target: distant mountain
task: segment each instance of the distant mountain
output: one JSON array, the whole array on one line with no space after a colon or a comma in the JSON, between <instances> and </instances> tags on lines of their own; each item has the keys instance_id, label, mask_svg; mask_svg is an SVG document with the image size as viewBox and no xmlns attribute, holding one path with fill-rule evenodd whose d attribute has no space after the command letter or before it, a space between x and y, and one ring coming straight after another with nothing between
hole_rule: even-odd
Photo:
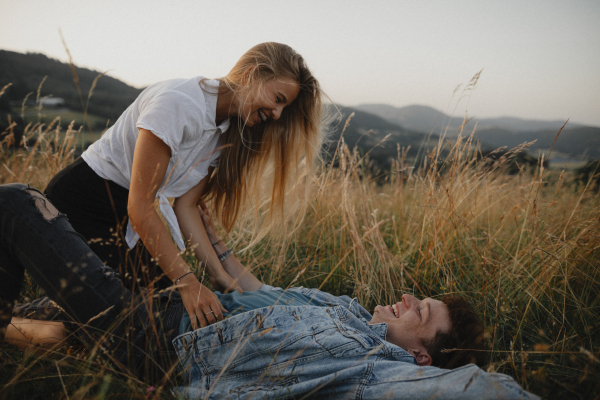
<instances>
[{"instance_id":1,"label":"distant mountain","mask_svg":"<svg viewBox=\"0 0 600 400\"><path fill-rule=\"evenodd\" d=\"M509 117L498 118L475 118L467 123L462 135L470 135L477 122L475 137L487 148L505 147L512 148L525 142L537 141L528 148L530 152L535 153L539 150L547 150L551 148L558 132L565 122L560 120L551 121L531 120ZM355 108L380 116L389 122L398 124L404 128L425 133L432 132L438 134L445 131L446 137L452 137L458 135L458 129L463 123L463 117L451 118L440 111L430 107L416 105L399 108L382 104L363 104ZM589 127L569 121L556 142L553 151L567 157L583 159L595 159L600 158L600 127Z\"/></svg>"},{"instance_id":2,"label":"distant mountain","mask_svg":"<svg viewBox=\"0 0 600 400\"><path fill-rule=\"evenodd\" d=\"M563 129L557 139L558 129L533 131L517 132L497 128L483 129L477 129L475 136L479 141L495 148L506 146L510 149L523 143L537 141L528 147L528 151L532 153L536 153L542 149L548 156L548 150L553 147L554 154L560 153L561 156L567 156L571 158L586 159L600 159L600 128L596 127L578 127L571 129Z\"/></svg>"},{"instance_id":3,"label":"distant mountain","mask_svg":"<svg viewBox=\"0 0 600 400\"><path fill-rule=\"evenodd\" d=\"M433 132L439 134L443 128L448 127L447 135L453 136L457 128L461 126L463 122L463 116L456 116L452 118L442 112L431 107L419 105L414 105L403 107L395 107L383 104L362 104L354 108L377 115L389 121L400 125L406 128L425 133ZM482 129L497 128L519 132L522 131L554 130L558 131L565 121L559 120L550 121L522 119L511 117L500 117L496 118L474 118L467 124L467 128L473 128L477 122L478 129ZM568 128L582 127L583 125L568 121Z\"/></svg>"},{"instance_id":4,"label":"distant mountain","mask_svg":"<svg viewBox=\"0 0 600 400\"><path fill-rule=\"evenodd\" d=\"M24 54L15 52L0 50L0 88L7 84L12 83L7 92L0 99L4 104L8 101L20 103L24 100L28 93L32 93L28 99L35 100L38 88L44 77L48 76L41 87L41 97L49 95L55 98L64 98L64 105L72 110L83 111L74 81L71 66L38 53L30 53ZM113 123L128 106L132 103L142 90L135 88L109 76L103 76L98 80L89 103L88 113L108 119ZM82 68L76 68L84 103L87 102L88 94L93 82L98 76L100 72ZM7 104L0 108L5 109Z\"/></svg>"},{"instance_id":5,"label":"distant mountain","mask_svg":"<svg viewBox=\"0 0 600 400\"><path fill-rule=\"evenodd\" d=\"M412 159L424 156L427 150L432 148L438 144L439 137L435 135L427 136L419 132L408 130L379 116L350 107L340 107L336 110L333 106L329 106L327 111L338 116L338 122L334 125L330 139L326 146L330 155L334 152L345 124L350 114L355 113L343 134L344 142L351 148L358 146L363 153L368 152L370 160L378 167L383 170L389 170L392 159L398 159L398 148L409 148L407 155ZM382 141L387 135L391 135L386 141Z\"/></svg>"},{"instance_id":6,"label":"distant mountain","mask_svg":"<svg viewBox=\"0 0 600 400\"><path fill-rule=\"evenodd\" d=\"M408 165L417 167L422 166L427 153L439 144L439 136L433 134L425 135L421 132L409 130L373 114L350 107L339 107L340 118L338 124L334 127L330 141L326 144L326 149L330 155L334 152L345 124L350 114L354 114L343 134L344 142L351 148L357 147L362 154L369 153L369 161L382 172L389 171L392 165L391 160L399 158L398 149L409 149L406 153ZM511 158L506 168L506 173L519 173L519 165L537 165L537 159L522 152ZM490 154L493 148L488 146L483 148L480 156L484 157L488 156L492 159L497 159L505 153L504 151L497 152ZM442 155L441 161L448 152L448 146L443 146L441 151ZM328 112L339 113L329 105ZM389 134L387 141L382 140Z\"/></svg>"},{"instance_id":7,"label":"distant mountain","mask_svg":"<svg viewBox=\"0 0 600 400\"><path fill-rule=\"evenodd\" d=\"M390 122L395 123L405 128L424 133L439 133L439 127L448 122L443 119L447 118L443 113L431 107L425 106L415 105L399 108L383 104L364 104L353 107L356 109L380 116ZM458 122L458 118L455 118L456 122Z\"/></svg>"}]
</instances>

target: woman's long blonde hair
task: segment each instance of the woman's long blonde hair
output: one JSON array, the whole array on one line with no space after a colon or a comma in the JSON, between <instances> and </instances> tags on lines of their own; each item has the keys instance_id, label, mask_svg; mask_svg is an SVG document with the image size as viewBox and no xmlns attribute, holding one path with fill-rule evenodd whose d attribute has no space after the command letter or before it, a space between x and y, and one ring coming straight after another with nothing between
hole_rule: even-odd
<instances>
[{"instance_id":1,"label":"woman's long blonde hair","mask_svg":"<svg viewBox=\"0 0 600 400\"><path fill-rule=\"evenodd\" d=\"M216 214L226 231L230 232L242 211L249 205L253 210L256 224L262 212L261 231L269 230L273 222L279 221L278 226L298 208L289 206L304 202L307 188L314 164L319 157L324 136L322 128L322 93L319 84L306 65L302 56L285 44L267 42L256 45L242 56L228 75L220 79L222 91L230 91L235 95L241 94L241 88L250 88L251 93L260 93L264 84L274 79L291 79L299 84L299 94L293 102L284 108L279 120L270 120L248 128L240 117L232 118L230 127L224 134L225 143L230 146L221 151L218 167L212 177L205 193L207 199L213 202Z\"/></svg>"}]
</instances>

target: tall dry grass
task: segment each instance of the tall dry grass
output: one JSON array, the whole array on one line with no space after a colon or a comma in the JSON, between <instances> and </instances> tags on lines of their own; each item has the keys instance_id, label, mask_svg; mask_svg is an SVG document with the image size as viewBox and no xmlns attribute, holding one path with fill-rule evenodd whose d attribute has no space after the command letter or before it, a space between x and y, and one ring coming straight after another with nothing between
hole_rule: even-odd
<instances>
[{"instance_id":1,"label":"tall dry grass","mask_svg":"<svg viewBox=\"0 0 600 400\"><path fill-rule=\"evenodd\" d=\"M540 395L557 398L593 398L600 395L600 220L600 197L586 185L576 185L569 171L545 171L543 159L533 171L523 167L517 175L507 175L506 168L516 152L525 150L526 145L514 149L496 161L481 158L471 138L460 138L454 143L443 143L428 156L428 168L415 169L403 156L400 148L392 170L385 175L385 181L369 173L368 162L342 144L337 153L339 168L326 167L320 171L308 214L302 226L290 241L275 240L245 256L247 264L255 266L265 281L285 287L291 284L318 287L334 293L356 296L362 304L372 308L377 304L392 304L405 292L421 297L440 297L446 294L460 294L470 299L484 320L489 344L487 370L510 374L527 389ZM444 149L450 153L443 160L438 156Z\"/></svg>"},{"instance_id":2,"label":"tall dry grass","mask_svg":"<svg viewBox=\"0 0 600 400\"><path fill-rule=\"evenodd\" d=\"M442 143L428 155L427 168L415 168L400 149L392 170L379 177L369 174L369 161L340 142L335 156L338 167L324 166L317 174L307 216L291 237L266 239L237 256L265 282L277 286L312 286L337 294L355 296L367 307L395 302L406 291L420 297L439 297L447 293L460 294L471 300L485 322L490 370L510 374L528 390L543 396L558 398L592 398L600 396L600 218L600 200L597 194L574 184L569 172L550 172L541 167L510 176L504 171L512 152L496 161L482 159L470 138L459 138L454 144ZM169 397L169 391L117 372L98 360L94 351L78 353L67 345L23 353L5 344L0 346L2 398L52 397L77 398L144 398L152 392L158 397ZM0 144L1 183L26 182L43 189L53 175L73 159L76 132L72 126L64 133L58 125L29 124L24 134L30 147L10 150L10 131ZM252 239L242 225L226 239L237 248L244 248ZM23 299L39 296L39 290L28 279ZM450 153L442 160L438 155L444 150Z\"/></svg>"}]
</instances>

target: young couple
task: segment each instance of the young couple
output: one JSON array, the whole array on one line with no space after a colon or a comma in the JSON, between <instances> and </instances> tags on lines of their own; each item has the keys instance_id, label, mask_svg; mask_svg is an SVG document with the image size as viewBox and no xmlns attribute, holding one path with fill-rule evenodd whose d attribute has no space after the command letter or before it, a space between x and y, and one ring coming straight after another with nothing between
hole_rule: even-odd
<instances>
[{"instance_id":1,"label":"young couple","mask_svg":"<svg viewBox=\"0 0 600 400\"><path fill-rule=\"evenodd\" d=\"M482 327L472 307L464 299L453 297L420 300L405 294L396 305L376 307L373 316L354 300L307 288L278 289L263 284L239 263L214 230L211 214L202 201L209 201L226 230L230 231L248 199L259 199L268 168L272 169L270 216L283 215L285 192L309 172L321 146L321 91L301 57L285 44L262 43L245 54L226 77L213 81L201 78L166 81L147 88L100 140L52 180L46 191L48 198L26 185L13 184L0 187L0 285L3 308L2 328L7 340L16 343L55 341L65 337L65 327L88 346L97 348L117 366L147 379L156 379L173 369L175 351L185 379L179 390L194 398L326 395L363 397L520 398L530 396L506 375L486 373L468 362L481 359ZM19 291L25 269L71 319L43 324L32 320L10 319L10 311ZM191 273L155 210L155 198L180 250L189 240L197 258L204 263L214 286L224 293L212 293ZM461 367L448 371L430 366ZM166 197L176 197L173 209Z\"/></svg>"}]
</instances>

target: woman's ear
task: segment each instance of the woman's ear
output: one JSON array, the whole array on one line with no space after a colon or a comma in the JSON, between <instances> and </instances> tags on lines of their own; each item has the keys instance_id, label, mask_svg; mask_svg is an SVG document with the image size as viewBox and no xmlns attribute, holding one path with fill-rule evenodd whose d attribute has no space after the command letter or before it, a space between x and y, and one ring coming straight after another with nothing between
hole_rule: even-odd
<instances>
[{"instance_id":1,"label":"woman's ear","mask_svg":"<svg viewBox=\"0 0 600 400\"><path fill-rule=\"evenodd\" d=\"M419 366L430 366L432 363L432 359L431 357L425 349L414 349L416 350L409 351L416 359L417 362Z\"/></svg>"},{"instance_id":2,"label":"woman's ear","mask_svg":"<svg viewBox=\"0 0 600 400\"><path fill-rule=\"evenodd\" d=\"M242 78L243 82L242 82L245 87L248 88L249 86L250 79L252 74L256 68L256 66L251 66L247 68L247 69L244 73Z\"/></svg>"}]
</instances>

